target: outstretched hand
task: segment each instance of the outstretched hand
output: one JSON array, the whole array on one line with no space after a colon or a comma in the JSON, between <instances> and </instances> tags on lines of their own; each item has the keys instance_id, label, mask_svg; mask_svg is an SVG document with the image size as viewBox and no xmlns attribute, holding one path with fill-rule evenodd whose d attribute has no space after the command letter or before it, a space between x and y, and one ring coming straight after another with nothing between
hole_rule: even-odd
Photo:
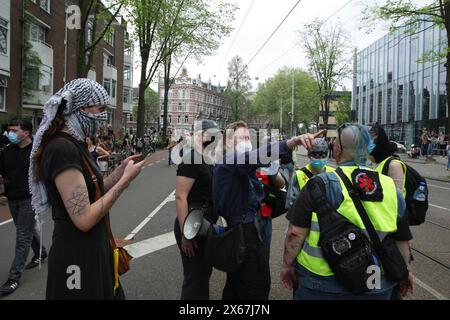
<instances>
[{"instance_id":1,"label":"outstretched hand","mask_svg":"<svg viewBox=\"0 0 450 320\"><path fill-rule=\"evenodd\" d=\"M297 146L301 145L308 149L312 148L314 145L314 139L324 134L326 134L327 129L323 129L314 134L308 133L293 137L287 141L287 144L290 149L292 149Z\"/></svg>"}]
</instances>

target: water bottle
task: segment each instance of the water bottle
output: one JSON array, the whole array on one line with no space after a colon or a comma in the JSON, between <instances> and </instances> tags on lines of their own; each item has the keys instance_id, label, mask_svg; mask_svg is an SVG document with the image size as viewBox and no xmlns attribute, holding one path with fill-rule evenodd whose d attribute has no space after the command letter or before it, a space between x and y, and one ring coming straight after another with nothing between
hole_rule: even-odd
<instances>
[{"instance_id":1,"label":"water bottle","mask_svg":"<svg viewBox=\"0 0 450 320\"><path fill-rule=\"evenodd\" d=\"M222 217L220 216L215 225L214 223L214 228L216 232L216 234L220 234L224 232L227 226L227 224L226 220Z\"/></svg>"},{"instance_id":2,"label":"water bottle","mask_svg":"<svg viewBox=\"0 0 450 320\"><path fill-rule=\"evenodd\" d=\"M419 187L415 190L413 198L414 198L414 200L420 201L422 202L426 200L426 183L421 181Z\"/></svg>"}]
</instances>

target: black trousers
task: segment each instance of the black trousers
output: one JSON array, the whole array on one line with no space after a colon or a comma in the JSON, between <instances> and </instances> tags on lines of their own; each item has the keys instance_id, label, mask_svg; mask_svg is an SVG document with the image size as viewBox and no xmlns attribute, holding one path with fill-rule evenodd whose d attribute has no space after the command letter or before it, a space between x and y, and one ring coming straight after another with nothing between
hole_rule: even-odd
<instances>
[{"instance_id":1,"label":"black trousers","mask_svg":"<svg viewBox=\"0 0 450 320\"><path fill-rule=\"evenodd\" d=\"M238 271L231 273L227 273L227 278L222 297L223 300L267 300L269 296L271 279L270 278L270 266L269 262L270 252L270 242L266 241L261 241L259 237L254 223L244 224L244 237L246 242L247 254L243 264Z\"/></svg>"},{"instance_id":2,"label":"black trousers","mask_svg":"<svg viewBox=\"0 0 450 320\"><path fill-rule=\"evenodd\" d=\"M200 237L195 239L199 248L196 251L196 256L188 258L181 249L181 234L178 219L175 219L174 228L174 232L177 244L179 248L182 261L184 278L181 293L181 300L209 300L209 280L212 273L212 268L204 258L205 237Z\"/></svg>"}]
</instances>

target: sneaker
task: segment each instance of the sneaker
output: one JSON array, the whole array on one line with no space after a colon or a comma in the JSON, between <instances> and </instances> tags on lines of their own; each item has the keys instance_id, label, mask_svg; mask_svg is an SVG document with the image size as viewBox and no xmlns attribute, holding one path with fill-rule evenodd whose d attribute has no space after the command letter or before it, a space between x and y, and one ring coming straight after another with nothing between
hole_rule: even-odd
<instances>
[{"instance_id":1,"label":"sneaker","mask_svg":"<svg viewBox=\"0 0 450 320\"><path fill-rule=\"evenodd\" d=\"M28 265L26 265L25 269L31 269L36 267L39 266L39 262L41 261L42 262L46 259L47 255L48 254L43 254L40 259L37 255L37 257L33 257L31 261Z\"/></svg>"},{"instance_id":2,"label":"sneaker","mask_svg":"<svg viewBox=\"0 0 450 320\"><path fill-rule=\"evenodd\" d=\"M19 286L19 282L14 280L8 279L0 288L0 293L5 294L10 294L14 292L18 287Z\"/></svg>"}]
</instances>

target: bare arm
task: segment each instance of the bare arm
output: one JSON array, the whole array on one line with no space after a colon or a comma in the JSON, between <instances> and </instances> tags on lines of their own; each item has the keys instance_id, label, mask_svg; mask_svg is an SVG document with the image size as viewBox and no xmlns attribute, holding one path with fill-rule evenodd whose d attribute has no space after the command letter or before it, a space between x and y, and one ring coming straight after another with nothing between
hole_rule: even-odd
<instances>
[{"instance_id":1,"label":"bare arm","mask_svg":"<svg viewBox=\"0 0 450 320\"><path fill-rule=\"evenodd\" d=\"M195 179L182 176L177 176L176 181L176 205L178 221L182 235L181 240L181 249L187 257L192 257L196 255L195 249L199 247L194 239L188 240L184 237L183 230L184 223L188 213L188 200L187 202L188 195L195 181Z\"/></svg>"},{"instance_id":2,"label":"bare arm","mask_svg":"<svg viewBox=\"0 0 450 320\"><path fill-rule=\"evenodd\" d=\"M139 154L128 157L126 160L123 161L121 165L116 168L113 172L104 179L104 184L105 192L107 192L119 181L123 174L126 166L127 166L128 162L132 161L136 161L140 158L141 154Z\"/></svg>"},{"instance_id":3,"label":"bare arm","mask_svg":"<svg viewBox=\"0 0 450 320\"><path fill-rule=\"evenodd\" d=\"M402 164L397 161L394 160L390 162L389 166L388 175L393 179L397 189L403 192L404 182L404 175L403 168Z\"/></svg>"},{"instance_id":4,"label":"bare arm","mask_svg":"<svg viewBox=\"0 0 450 320\"><path fill-rule=\"evenodd\" d=\"M176 176L176 206L178 221L180 226L180 230L183 231L184 222L188 213L188 200L187 202L188 195L195 181L195 179L190 178L182 176Z\"/></svg>"},{"instance_id":5,"label":"bare arm","mask_svg":"<svg viewBox=\"0 0 450 320\"><path fill-rule=\"evenodd\" d=\"M297 285L297 273L295 269L294 264L295 259L302 247L305 239L309 231L309 229L298 227L290 223L288 231L285 242L284 254L282 267L280 271L280 281L283 287L293 291Z\"/></svg>"},{"instance_id":6,"label":"bare arm","mask_svg":"<svg viewBox=\"0 0 450 320\"><path fill-rule=\"evenodd\" d=\"M55 177L55 183L65 207L72 221L77 228L83 232L87 232L99 222L104 215L106 215L122 193L128 186L133 179L138 175L142 167L143 163L133 164L135 163L129 163L121 179L108 192L95 202L91 204L85 180L83 175L79 170L72 168L67 169L63 171Z\"/></svg>"},{"instance_id":7,"label":"bare arm","mask_svg":"<svg viewBox=\"0 0 450 320\"><path fill-rule=\"evenodd\" d=\"M97 147L97 151L99 155L100 156L96 159L102 159L107 158L110 154L111 153L107 151L101 147Z\"/></svg>"},{"instance_id":8,"label":"bare arm","mask_svg":"<svg viewBox=\"0 0 450 320\"><path fill-rule=\"evenodd\" d=\"M309 232L309 229L298 227L292 224L289 224L288 232L287 233L285 242L283 262L283 267L291 267L294 262L296 257L303 246L304 241Z\"/></svg>"}]
</instances>

